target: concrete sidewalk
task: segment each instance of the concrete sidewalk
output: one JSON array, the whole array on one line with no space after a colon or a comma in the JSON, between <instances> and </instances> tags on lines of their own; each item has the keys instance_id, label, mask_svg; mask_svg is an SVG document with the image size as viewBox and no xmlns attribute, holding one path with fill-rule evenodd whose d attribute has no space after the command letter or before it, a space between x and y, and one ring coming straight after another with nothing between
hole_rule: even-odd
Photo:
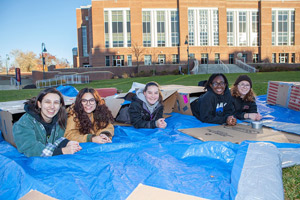
<instances>
[{"instance_id":1,"label":"concrete sidewalk","mask_svg":"<svg viewBox=\"0 0 300 200\"><path fill-rule=\"evenodd\" d=\"M18 87L11 85L10 80L0 80L0 90L14 90L19 89ZM21 83L21 85L22 83L21 88L25 86L26 85L33 84L33 81L30 79L22 79Z\"/></svg>"}]
</instances>

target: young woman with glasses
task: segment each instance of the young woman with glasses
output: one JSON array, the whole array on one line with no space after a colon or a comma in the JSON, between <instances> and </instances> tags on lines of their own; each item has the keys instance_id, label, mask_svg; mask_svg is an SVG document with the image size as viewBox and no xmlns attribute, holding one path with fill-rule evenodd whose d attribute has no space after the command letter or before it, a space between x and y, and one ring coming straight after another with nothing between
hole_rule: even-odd
<instances>
[{"instance_id":1,"label":"young woman with glasses","mask_svg":"<svg viewBox=\"0 0 300 200\"><path fill-rule=\"evenodd\" d=\"M231 89L231 94L233 97L233 101L235 109L235 116L239 119L243 120L246 119L257 120L261 120L262 116L257 112L257 106L255 100L255 94L252 88L252 82L249 76L245 75L240 75L236 80L234 84Z\"/></svg>"},{"instance_id":2,"label":"young woman with glasses","mask_svg":"<svg viewBox=\"0 0 300 200\"><path fill-rule=\"evenodd\" d=\"M40 92L38 96L28 100L25 104L24 109L27 112L13 125L13 133L16 146L19 152L24 154L28 157L35 156L40 156L44 157L65 154L73 154L81 149L78 142L69 140L63 137L64 136L66 121L66 116L64 100L60 92L54 88L48 88Z\"/></svg>"},{"instance_id":3,"label":"young woman with glasses","mask_svg":"<svg viewBox=\"0 0 300 200\"><path fill-rule=\"evenodd\" d=\"M232 99L228 86L228 81L224 74L216 73L211 75L205 85L206 93L199 97L196 101L192 103L192 111L194 116L201 121L207 123L221 124L226 123L229 125L236 125L236 118L233 116L234 110Z\"/></svg>"},{"instance_id":4,"label":"young woman with glasses","mask_svg":"<svg viewBox=\"0 0 300 200\"><path fill-rule=\"evenodd\" d=\"M91 88L85 88L80 90L77 96L74 104L69 108L67 126L65 133L65 137L69 139L77 141L81 143L86 142L93 142L102 144L107 143L111 143L114 132L114 128L112 124L113 118L111 112L105 104L105 102L99 95L97 91Z\"/></svg>"}]
</instances>

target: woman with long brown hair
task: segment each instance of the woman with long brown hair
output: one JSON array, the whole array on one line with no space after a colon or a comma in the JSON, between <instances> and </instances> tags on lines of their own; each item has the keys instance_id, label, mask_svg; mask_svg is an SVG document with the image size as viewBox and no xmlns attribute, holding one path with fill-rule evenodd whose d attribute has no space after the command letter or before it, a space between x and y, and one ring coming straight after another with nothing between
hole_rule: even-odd
<instances>
[{"instance_id":1,"label":"woman with long brown hair","mask_svg":"<svg viewBox=\"0 0 300 200\"><path fill-rule=\"evenodd\" d=\"M240 75L236 80L232 88L231 89L231 94L233 98L233 102L235 109L235 115L237 118L242 120L247 119L255 120L259 120L263 117L257 112L257 106L255 100L255 94L252 88L252 82L249 76L245 75Z\"/></svg>"},{"instance_id":2,"label":"woman with long brown hair","mask_svg":"<svg viewBox=\"0 0 300 200\"><path fill-rule=\"evenodd\" d=\"M113 120L114 120L111 112L105 104L105 102L99 95L97 91L91 88L83 88L77 95L75 103L69 108L67 126L65 133L65 137L69 139L77 141L81 143L84 142L93 142L102 144L105 143L111 143L112 138L114 134L114 128L112 124Z\"/></svg>"},{"instance_id":3,"label":"woman with long brown hair","mask_svg":"<svg viewBox=\"0 0 300 200\"><path fill-rule=\"evenodd\" d=\"M19 152L24 154L28 157L35 156L39 156L44 157L65 154L73 154L81 150L78 142L69 140L63 137L66 125L66 116L64 100L62 95L56 88L48 88L41 91L38 96L30 99L25 103L24 110L27 112L14 124L13 129L14 141Z\"/></svg>"}]
</instances>

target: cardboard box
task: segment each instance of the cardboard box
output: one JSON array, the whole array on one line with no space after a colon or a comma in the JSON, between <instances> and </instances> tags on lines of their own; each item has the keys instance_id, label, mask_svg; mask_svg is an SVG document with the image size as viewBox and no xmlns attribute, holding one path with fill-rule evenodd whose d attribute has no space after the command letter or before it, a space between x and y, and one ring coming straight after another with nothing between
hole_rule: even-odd
<instances>
[{"instance_id":1,"label":"cardboard box","mask_svg":"<svg viewBox=\"0 0 300 200\"><path fill-rule=\"evenodd\" d=\"M300 82L287 82L273 81L269 81L268 86L267 99L267 103L273 105L279 105L288 108L298 111L300 110Z\"/></svg>"},{"instance_id":2,"label":"cardboard box","mask_svg":"<svg viewBox=\"0 0 300 200\"><path fill-rule=\"evenodd\" d=\"M117 89L115 88L97 88L95 89L102 98L104 98L108 96L111 96L117 94Z\"/></svg>"},{"instance_id":3,"label":"cardboard box","mask_svg":"<svg viewBox=\"0 0 300 200\"><path fill-rule=\"evenodd\" d=\"M104 99L107 106L111 111L114 118L116 118L118 114L122 107L128 105L132 99L132 97L136 94L134 93L128 92L130 93L123 93L113 96L109 96L105 98ZM177 94L176 90L162 90L163 101L164 109L164 117L168 117L171 112L172 114L174 107L177 96ZM121 125L123 124L117 123L117 125Z\"/></svg>"},{"instance_id":4,"label":"cardboard box","mask_svg":"<svg viewBox=\"0 0 300 200\"><path fill-rule=\"evenodd\" d=\"M166 89L171 90L177 90L177 96L174 108L174 112L175 112L187 115L193 115L192 113L191 106L190 104L201 95L205 93L204 87L200 86L192 86L172 85L164 85L166 86L161 86L162 90Z\"/></svg>"},{"instance_id":5,"label":"cardboard box","mask_svg":"<svg viewBox=\"0 0 300 200\"><path fill-rule=\"evenodd\" d=\"M184 194L176 192L166 190L141 184L139 184L133 192L128 196L127 200L208 200L203 198L202 198Z\"/></svg>"},{"instance_id":6,"label":"cardboard box","mask_svg":"<svg viewBox=\"0 0 300 200\"><path fill-rule=\"evenodd\" d=\"M36 190L32 190L30 191L25 195L18 200L58 200L56 199L51 197L40 192Z\"/></svg>"},{"instance_id":7,"label":"cardboard box","mask_svg":"<svg viewBox=\"0 0 300 200\"><path fill-rule=\"evenodd\" d=\"M220 125L216 126L197 128L185 129L181 129L180 131L203 141L228 141L234 143L240 143L245 140L260 141L270 141L282 143L300 143L300 135L289 134L284 132L278 131L268 128L263 128L259 130L251 128L251 126L244 124L238 124L235 126Z\"/></svg>"}]
</instances>

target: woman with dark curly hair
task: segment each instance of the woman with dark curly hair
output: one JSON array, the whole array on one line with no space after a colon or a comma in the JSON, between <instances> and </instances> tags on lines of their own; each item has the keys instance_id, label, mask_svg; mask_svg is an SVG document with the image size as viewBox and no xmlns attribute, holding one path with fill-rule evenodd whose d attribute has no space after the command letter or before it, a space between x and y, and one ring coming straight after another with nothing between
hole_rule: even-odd
<instances>
[{"instance_id":1,"label":"woman with dark curly hair","mask_svg":"<svg viewBox=\"0 0 300 200\"><path fill-rule=\"evenodd\" d=\"M243 120L246 119L257 120L261 120L262 116L257 112L257 106L255 100L255 94L252 88L252 82L249 76L245 75L240 75L236 80L232 88L231 89L231 94L233 97L233 102L235 109L235 116L239 119Z\"/></svg>"},{"instance_id":2,"label":"woman with dark curly hair","mask_svg":"<svg viewBox=\"0 0 300 200\"><path fill-rule=\"evenodd\" d=\"M30 99L25 103L24 109L26 112L13 126L14 141L19 152L24 154L28 157L35 156L39 156L44 157L65 154L73 154L81 150L78 142L69 140L63 137L66 124L66 116L64 100L60 92L54 88L48 88L41 91L38 96Z\"/></svg>"},{"instance_id":3,"label":"woman with dark curly hair","mask_svg":"<svg viewBox=\"0 0 300 200\"><path fill-rule=\"evenodd\" d=\"M65 137L71 140L79 141L80 143L85 142L93 142L102 144L107 143L111 143L112 138L114 134L114 128L112 124L113 120L114 120L111 112L105 104L105 102L99 95L97 91L91 88L84 88L80 90L76 98L75 104L74 104L69 108L67 126L65 133Z\"/></svg>"},{"instance_id":4,"label":"woman with dark curly hair","mask_svg":"<svg viewBox=\"0 0 300 200\"><path fill-rule=\"evenodd\" d=\"M210 76L208 81L205 84L205 89L207 89L207 92L199 97L197 101L193 102L191 106L193 114L196 118L203 122L208 123L221 124L226 123L229 125L236 125L236 119L233 115L234 109L232 102L232 98L228 86L228 81L225 75L221 73L215 73Z\"/></svg>"}]
</instances>

